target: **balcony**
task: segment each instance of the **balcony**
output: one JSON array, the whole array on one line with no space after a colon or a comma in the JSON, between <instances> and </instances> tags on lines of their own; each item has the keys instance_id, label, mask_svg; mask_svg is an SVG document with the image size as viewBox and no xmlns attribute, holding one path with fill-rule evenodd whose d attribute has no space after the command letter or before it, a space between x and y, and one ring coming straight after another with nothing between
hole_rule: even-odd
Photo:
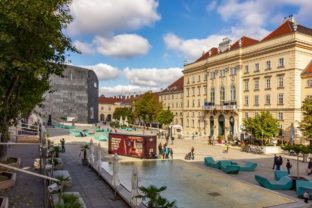
<instances>
[{"instance_id":1,"label":"balcony","mask_svg":"<svg viewBox=\"0 0 312 208\"><path fill-rule=\"evenodd\" d=\"M206 102L203 107L204 110L211 111L233 111L237 110L237 105L236 101L224 101L219 105L215 105L215 104L210 102Z\"/></svg>"}]
</instances>

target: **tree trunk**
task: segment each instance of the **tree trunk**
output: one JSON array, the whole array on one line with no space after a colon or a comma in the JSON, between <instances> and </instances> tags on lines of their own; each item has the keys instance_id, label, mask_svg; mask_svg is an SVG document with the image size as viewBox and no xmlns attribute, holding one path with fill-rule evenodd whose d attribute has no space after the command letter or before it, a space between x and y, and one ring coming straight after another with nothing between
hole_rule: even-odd
<instances>
[{"instance_id":1,"label":"tree trunk","mask_svg":"<svg viewBox=\"0 0 312 208\"><path fill-rule=\"evenodd\" d=\"M1 125L2 125L2 127L0 131L1 135L0 141L2 142L0 143L6 143L9 139L9 134L7 125L6 125L0 124ZM6 160L7 154L7 145L0 145L0 160Z\"/></svg>"},{"instance_id":2,"label":"tree trunk","mask_svg":"<svg viewBox=\"0 0 312 208\"><path fill-rule=\"evenodd\" d=\"M297 177L299 177L299 152L297 155Z\"/></svg>"}]
</instances>

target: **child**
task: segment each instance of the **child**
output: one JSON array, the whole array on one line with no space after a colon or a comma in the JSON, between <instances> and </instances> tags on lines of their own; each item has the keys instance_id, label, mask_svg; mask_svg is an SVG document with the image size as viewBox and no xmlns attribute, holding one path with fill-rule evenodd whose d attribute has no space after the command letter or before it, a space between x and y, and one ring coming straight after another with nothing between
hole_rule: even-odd
<instances>
[{"instance_id":1,"label":"child","mask_svg":"<svg viewBox=\"0 0 312 208\"><path fill-rule=\"evenodd\" d=\"M290 170L292 166L289 159L287 159L286 167L288 172L288 174L290 174Z\"/></svg>"},{"instance_id":2,"label":"child","mask_svg":"<svg viewBox=\"0 0 312 208\"><path fill-rule=\"evenodd\" d=\"M307 203L308 203L309 197L309 190L306 190L304 193L303 198L304 196L304 202Z\"/></svg>"}]
</instances>

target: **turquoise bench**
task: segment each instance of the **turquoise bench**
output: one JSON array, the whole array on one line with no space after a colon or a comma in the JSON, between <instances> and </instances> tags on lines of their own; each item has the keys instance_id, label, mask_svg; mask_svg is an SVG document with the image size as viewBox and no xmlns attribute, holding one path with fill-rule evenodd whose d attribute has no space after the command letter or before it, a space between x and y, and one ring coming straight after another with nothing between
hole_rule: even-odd
<instances>
[{"instance_id":1,"label":"turquoise bench","mask_svg":"<svg viewBox=\"0 0 312 208\"><path fill-rule=\"evenodd\" d=\"M291 178L287 176L282 177L280 180L276 181L270 181L266 178L264 176L256 175L255 176L255 180L262 186L268 189L273 190L290 190L292 188L293 182Z\"/></svg>"},{"instance_id":2,"label":"turquoise bench","mask_svg":"<svg viewBox=\"0 0 312 208\"><path fill-rule=\"evenodd\" d=\"M243 164L238 166L240 166L240 171L255 171L256 167L257 167L257 163L251 162L246 162Z\"/></svg>"},{"instance_id":3,"label":"turquoise bench","mask_svg":"<svg viewBox=\"0 0 312 208\"><path fill-rule=\"evenodd\" d=\"M219 168L219 162L214 160L212 157L205 157L204 160L204 162L207 167L218 168Z\"/></svg>"},{"instance_id":4,"label":"turquoise bench","mask_svg":"<svg viewBox=\"0 0 312 208\"><path fill-rule=\"evenodd\" d=\"M309 190L309 197L311 200L312 196L312 183L311 181L297 180L296 181L296 193L298 197L303 198L303 195L306 190Z\"/></svg>"},{"instance_id":5,"label":"turquoise bench","mask_svg":"<svg viewBox=\"0 0 312 208\"><path fill-rule=\"evenodd\" d=\"M219 168L223 171L228 174L238 174L240 170L240 166L239 166L235 163L231 162L233 161L228 161L225 160L217 162L219 163Z\"/></svg>"},{"instance_id":6,"label":"turquoise bench","mask_svg":"<svg viewBox=\"0 0 312 208\"><path fill-rule=\"evenodd\" d=\"M282 177L287 176L289 175L287 171L279 170L275 170L274 173L274 177L276 181L277 179L277 181L282 178Z\"/></svg>"}]
</instances>

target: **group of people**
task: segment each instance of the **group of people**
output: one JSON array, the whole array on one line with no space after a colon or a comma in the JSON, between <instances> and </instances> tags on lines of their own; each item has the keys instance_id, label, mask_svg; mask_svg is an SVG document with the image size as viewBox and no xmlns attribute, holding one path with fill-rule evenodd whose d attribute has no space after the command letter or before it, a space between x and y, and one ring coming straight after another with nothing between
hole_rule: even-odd
<instances>
[{"instance_id":1,"label":"group of people","mask_svg":"<svg viewBox=\"0 0 312 208\"><path fill-rule=\"evenodd\" d=\"M159 143L158 148L159 154L159 158L162 159L173 159L173 148L168 146L167 141L163 146L162 143Z\"/></svg>"},{"instance_id":2,"label":"group of people","mask_svg":"<svg viewBox=\"0 0 312 208\"><path fill-rule=\"evenodd\" d=\"M283 158L281 156L277 156L275 153L274 155L273 168L271 169L276 170L274 169L279 170L281 170L281 168L283 164ZM291 171L292 166L289 159L287 159L286 168L288 172L289 175L290 173L290 169Z\"/></svg>"}]
</instances>

